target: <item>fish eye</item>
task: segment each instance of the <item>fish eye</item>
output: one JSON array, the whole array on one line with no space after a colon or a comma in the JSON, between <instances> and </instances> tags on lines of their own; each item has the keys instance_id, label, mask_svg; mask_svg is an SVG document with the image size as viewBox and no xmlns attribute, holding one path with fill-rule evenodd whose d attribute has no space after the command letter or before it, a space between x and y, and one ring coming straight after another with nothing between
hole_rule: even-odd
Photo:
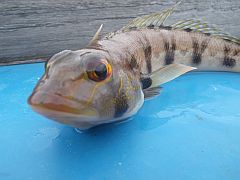
<instances>
[{"instance_id":1,"label":"fish eye","mask_svg":"<svg viewBox=\"0 0 240 180\"><path fill-rule=\"evenodd\" d=\"M97 63L96 62L93 68L90 69L92 70L87 70L87 72L88 78L96 82L99 82L104 80L110 77L112 73L112 69L110 64L109 63L104 61L101 61Z\"/></svg>"}]
</instances>

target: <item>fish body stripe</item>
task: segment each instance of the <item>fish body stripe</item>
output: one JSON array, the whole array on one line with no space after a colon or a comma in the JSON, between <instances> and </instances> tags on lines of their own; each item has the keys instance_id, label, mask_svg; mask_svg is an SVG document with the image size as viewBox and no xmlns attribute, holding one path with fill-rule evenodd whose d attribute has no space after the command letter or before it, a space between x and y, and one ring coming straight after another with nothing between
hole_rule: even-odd
<instances>
[{"instance_id":1,"label":"fish body stripe","mask_svg":"<svg viewBox=\"0 0 240 180\"><path fill-rule=\"evenodd\" d=\"M191 66L196 66L200 70L226 70L226 67L234 71L239 71L238 68L230 68L237 66L240 52L238 44L230 43L218 37L212 36L207 36L206 33L196 32L186 32L192 29L181 30L175 29L169 30L157 28L150 25L149 27L127 32L120 33L113 37L113 40L118 40L119 42L104 40L101 43L105 49L109 48L109 51L113 50L114 54L117 49L120 49L124 53L128 53L124 57L130 70L133 70L133 73L137 73L138 78L141 73L146 75L166 65L174 63L179 63ZM224 55L224 46L229 46L230 52L226 51ZM219 68L217 65L218 64L222 65ZM215 63L216 67L213 67Z\"/></svg>"},{"instance_id":2,"label":"fish body stripe","mask_svg":"<svg viewBox=\"0 0 240 180\"><path fill-rule=\"evenodd\" d=\"M202 55L207 47L208 46L209 40L207 39L203 40L200 45L199 42L196 38L192 38L192 49L193 47L192 60L193 64L197 64L197 65L201 63L202 59Z\"/></svg>"},{"instance_id":3,"label":"fish body stripe","mask_svg":"<svg viewBox=\"0 0 240 180\"><path fill-rule=\"evenodd\" d=\"M121 117L128 109L129 108L127 96L124 90L123 89L123 80L124 79L120 78L119 89L118 87L118 92L114 100L114 105L115 103L114 110L115 110L114 113L114 118ZM113 87L112 89L114 89Z\"/></svg>"},{"instance_id":4,"label":"fish body stripe","mask_svg":"<svg viewBox=\"0 0 240 180\"><path fill-rule=\"evenodd\" d=\"M225 45L224 50L224 55L223 64L224 66L232 68L233 67L236 65L236 60L230 57L229 56L230 52L230 48L229 47Z\"/></svg>"},{"instance_id":5,"label":"fish body stripe","mask_svg":"<svg viewBox=\"0 0 240 180\"><path fill-rule=\"evenodd\" d=\"M148 74L152 72L152 61L151 63L152 57L152 47L149 40L145 34L141 32L140 32L142 36L141 38L138 38L138 42L139 42L143 49L144 58L146 66L146 69Z\"/></svg>"},{"instance_id":6,"label":"fish body stripe","mask_svg":"<svg viewBox=\"0 0 240 180\"><path fill-rule=\"evenodd\" d=\"M138 62L135 56L133 55L132 54L130 61L130 65L131 69L135 69L139 67Z\"/></svg>"},{"instance_id":7,"label":"fish body stripe","mask_svg":"<svg viewBox=\"0 0 240 180\"><path fill-rule=\"evenodd\" d=\"M152 71L152 65L151 61L152 57L152 49L150 44L148 44L147 47L144 48L144 52L146 64L146 68L148 73L151 73Z\"/></svg>"},{"instance_id":8,"label":"fish body stripe","mask_svg":"<svg viewBox=\"0 0 240 180\"><path fill-rule=\"evenodd\" d=\"M121 91L120 95L119 93L115 100L115 109L114 118L121 117L128 109L129 108L128 101L126 94L125 95L124 91Z\"/></svg>"},{"instance_id":9,"label":"fish body stripe","mask_svg":"<svg viewBox=\"0 0 240 180\"><path fill-rule=\"evenodd\" d=\"M175 55L176 45L176 41L174 37L174 35L171 40L171 47L170 44L167 40L164 40L164 44L165 56L165 64L168 65L173 63Z\"/></svg>"}]
</instances>

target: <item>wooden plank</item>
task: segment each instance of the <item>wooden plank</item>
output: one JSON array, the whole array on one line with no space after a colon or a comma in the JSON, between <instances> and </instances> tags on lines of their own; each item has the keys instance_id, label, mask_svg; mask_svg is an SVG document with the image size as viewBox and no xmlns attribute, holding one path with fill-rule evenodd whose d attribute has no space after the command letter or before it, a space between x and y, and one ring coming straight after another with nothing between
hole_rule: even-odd
<instances>
[{"instance_id":1,"label":"wooden plank","mask_svg":"<svg viewBox=\"0 0 240 180\"><path fill-rule=\"evenodd\" d=\"M31 0L0 0L0 64L25 61L42 58L46 59L55 53L65 49L69 49L74 50L82 48L86 45L101 23L104 23L104 32L109 32L121 28L129 20L137 16L155 12L175 4L174 0L170 2L166 0L162 1L140 0L141 1L131 0L124 0L116 1L110 0L104 1L90 0L57 0L43 0L39 1ZM227 1L223 0L204 0L200 1L190 0L184 0L174 15L168 20L171 22L182 19L195 17L204 19L231 33L236 36L240 36L240 23L239 19L240 15L240 0L231 0Z\"/></svg>"}]
</instances>

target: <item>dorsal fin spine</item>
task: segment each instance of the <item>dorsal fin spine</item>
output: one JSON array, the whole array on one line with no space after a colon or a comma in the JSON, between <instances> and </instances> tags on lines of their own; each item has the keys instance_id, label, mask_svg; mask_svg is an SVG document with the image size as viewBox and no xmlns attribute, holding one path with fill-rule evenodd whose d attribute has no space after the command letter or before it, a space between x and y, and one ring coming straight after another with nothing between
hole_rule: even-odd
<instances>
[{"instance_id":1,"label":"dorsal fin spine","mask_svg":"<svg viewBox=\"0 0 240 180\"><path fill-rule=\"evenodd\" d=\"M92 39L88 45L89 47L93 46L97 46L99 39L100 41L101 36L101 34L100 36L103 26L103 24L101 24L99 28Z\"/></svg>"}]
</instances>

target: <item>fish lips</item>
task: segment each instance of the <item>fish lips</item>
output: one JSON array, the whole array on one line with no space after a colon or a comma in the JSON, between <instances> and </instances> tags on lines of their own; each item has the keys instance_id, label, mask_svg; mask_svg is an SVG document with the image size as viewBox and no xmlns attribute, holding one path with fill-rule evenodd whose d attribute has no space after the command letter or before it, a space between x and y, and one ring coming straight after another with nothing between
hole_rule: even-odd
<instances>
[{"instance_id":1,"label":"fish lips","mask_svg":"<svg viewBox=\"0 0 240 180\"><path fill-rule=\"evenodd\" d=\"M95 126L93 122L99 119L99 115L97 111L93 108L89 106L86 106L86 102L84 103L79 102L73 99L68 98L60 95L49 93L44 92L40 91L37 91L32 93L32 94L28 99L28 103L34 111L50 119L66 124L83 129L86 129L92 126Z\"/></svg>"}]
</instances>

